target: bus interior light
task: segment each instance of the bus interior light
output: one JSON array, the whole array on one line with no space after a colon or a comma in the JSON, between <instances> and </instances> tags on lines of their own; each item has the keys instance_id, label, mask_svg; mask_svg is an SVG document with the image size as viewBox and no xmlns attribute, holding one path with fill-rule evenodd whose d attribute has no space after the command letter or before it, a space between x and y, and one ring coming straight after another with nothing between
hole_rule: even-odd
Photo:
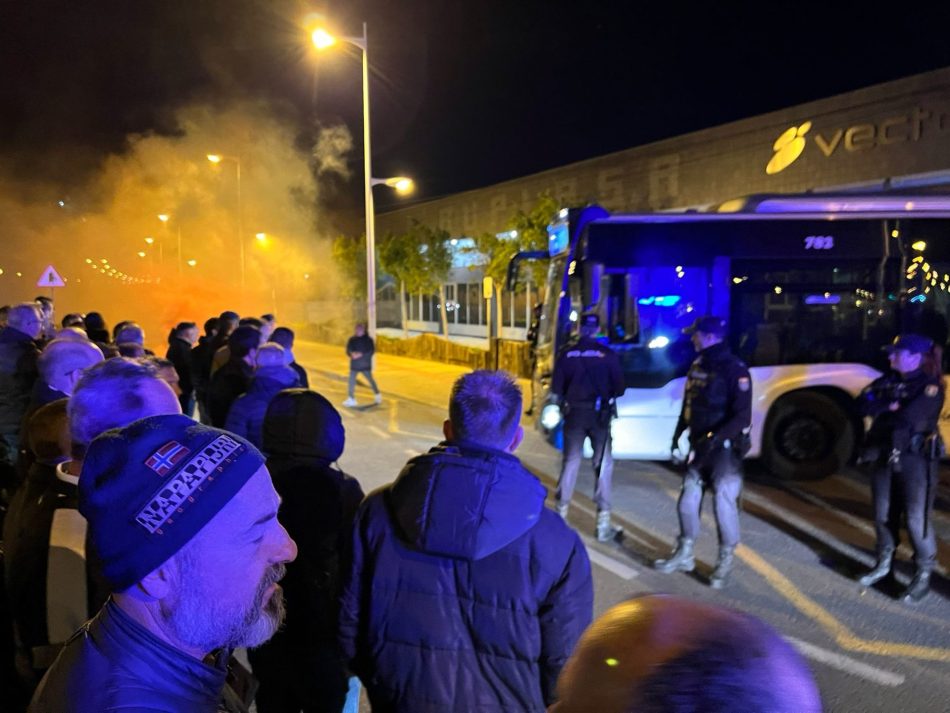
<instances>
[{"instance_id":1,"label":"bus interior light","mask_svg":"<svg viewBox=\"0 0 950 713\"><path fill-rule=\"evenodd\" d=\"M668 345L670 341L668 337L664 336L659 336L650 340L647 345L649 349L657 349L664 348Z\"/></svg>"},{"instance_id":2,"label":"bus interior light","mask_svg":"<svg viewBox=\"0 0 950 713\"><path fill-rule=\"evenodd\" d=\"M926 297L924 294L920 294L915 296L910 299L910 302L915 303L921 303L926 301Z\"/></svg>"},{"instance_id":3,"label":"bus interior light","mask_svg":"<svg viewBox=\"0 0 950 713\"><path fill-rule=\"evenodd\" d=\"M646 306L652 305L662 307L670 307L674 306L680 302L682 296L676 295L664 295L662 296L652 296L640 298L638 300L638 304Z\"/></svg>"},{"instance_id":4,"label":"bus interior light","mask_svg":"<svg viewBox=\"0 0 950 713\"><path fill-rule=\"evenodd\" d=\"M803 302L807 305L836 305L840 303L840 295L832 295L828 292L823 294L806 295Z\"/></svg>"}]
</instances>

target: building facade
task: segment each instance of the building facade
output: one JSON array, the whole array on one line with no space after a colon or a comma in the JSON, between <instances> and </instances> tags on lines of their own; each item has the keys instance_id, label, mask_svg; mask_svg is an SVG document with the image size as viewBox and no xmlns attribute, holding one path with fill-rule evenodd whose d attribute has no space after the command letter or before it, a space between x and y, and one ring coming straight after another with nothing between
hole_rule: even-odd
<instances>
[{"instance_id":1,"label":"building facade","mask_svg":"<svg viewBox=\"0 0 950 713\"><path fill-rule=\"evenodd\" d=\"M950 68L944 68L575 163L498 184L390 211L377 217L378 233L406 231L412 220L447 230L460 245L468 237L486 232L502 233L515 211L531 209L540 194L550 193L563 207L597 203L612 212L646 212L707 207L750 194L940 186L950 187ZM462 254L445 290L450 334L486 335L494 311L482 297L481 272L471 269L471 257ZM503 297L502 322L492 334L510 338L522 338L536 295L522 293ZM409 328L439 332L439 299L412 296Z\"/></svg>"}]
</instances>

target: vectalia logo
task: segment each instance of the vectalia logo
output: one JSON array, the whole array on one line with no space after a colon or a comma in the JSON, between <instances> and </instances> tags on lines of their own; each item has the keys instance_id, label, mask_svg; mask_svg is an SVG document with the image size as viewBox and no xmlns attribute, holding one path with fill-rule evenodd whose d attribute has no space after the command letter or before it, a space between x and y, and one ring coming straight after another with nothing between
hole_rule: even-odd
<instances>
[{"instance_id":1,"label":"vectalia logo","mask_svg":"<svg viewBox=\"0 0 950 713\"><path fill-rule=\"evenodd\" d=\"M766 168L766 174L772 175L780 172L797 160L804 150L806 143L805 135L812 127L812 121L807 121L800 125L790 127L780 135L773 145L773 155Z\"/></svg>"}]
</instances>

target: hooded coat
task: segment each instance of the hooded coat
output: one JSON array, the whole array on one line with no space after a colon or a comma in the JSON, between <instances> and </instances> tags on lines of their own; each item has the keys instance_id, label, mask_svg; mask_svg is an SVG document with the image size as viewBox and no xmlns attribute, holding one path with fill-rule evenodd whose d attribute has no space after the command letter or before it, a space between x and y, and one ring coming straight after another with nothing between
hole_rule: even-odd
<instances>
[{"instance_id":1,"label":"hooded coat","mask_svg":"<svg viewBox=\"0 0 950 713\"><path fill-rule=\"evenodd\" d=\"M272 399L283 389L299 386L297 374L287 365L260 367L256 370L246 392L236 398L229 408L224 426L226 430L246 438L258 448L262 448L262 427L267 409Z\"/></svg>"},{"instance_id":2,"label":"hooded coat","mask_svg":"<svg viewBox=\"0 0 950 713\"><path fill-rule=\"evenodd\" d=\"M264 421L263 446L269 457L267 463L275 488L283 500L277 517L298 546L298 557L289 564L281 584L285 595L287 616L283 627L269 642L247 653L261 686L256 698L260 713L276 710L341 711L347 691L348 678L336 641L340 571L339 554L349 535L363 492L358 482L332 465L343 453L345 433L340 415L323 396L305 389L288 389L273 399Z\"/></svg>"},{"instance_id":3,"label":"hooded coat","mask_svg":"<svg viewBox=\"0 0 950 713\"><path fill-rule=\"evenodd\" d=\"M554 512L544 507L545 488L513 455L472 444L449 442L409 461L394 483L369 495L357 513L342 600L340 637L344 652L366 687L374 711L456 711L542 711L554 700L556 677L592 616L592 584L589 561L579 537Z\"/></svg>"}]
</instances>

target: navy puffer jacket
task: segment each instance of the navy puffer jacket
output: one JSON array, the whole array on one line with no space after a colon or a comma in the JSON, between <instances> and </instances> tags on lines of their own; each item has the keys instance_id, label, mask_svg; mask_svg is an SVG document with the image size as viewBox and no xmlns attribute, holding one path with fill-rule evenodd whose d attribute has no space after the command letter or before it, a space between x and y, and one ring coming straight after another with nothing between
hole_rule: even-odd
<instances>
[{"instance_id":1,"label":"navy puffer jacket","mask_svg":"<svg viewBox=\"0 0 950 713\"><path fill-rule=\"evenodd\" d=\"M592 616L592 583L588 556L577 535L551 510L544 508L545 488L510 454L460 443L442 445L410 461L393 484L369 495L357 514L341 610L341 643L345 654L366 686L374 711L454 711L542 711L553 701L557 675Z\"/></svg>"}]
</instances>

